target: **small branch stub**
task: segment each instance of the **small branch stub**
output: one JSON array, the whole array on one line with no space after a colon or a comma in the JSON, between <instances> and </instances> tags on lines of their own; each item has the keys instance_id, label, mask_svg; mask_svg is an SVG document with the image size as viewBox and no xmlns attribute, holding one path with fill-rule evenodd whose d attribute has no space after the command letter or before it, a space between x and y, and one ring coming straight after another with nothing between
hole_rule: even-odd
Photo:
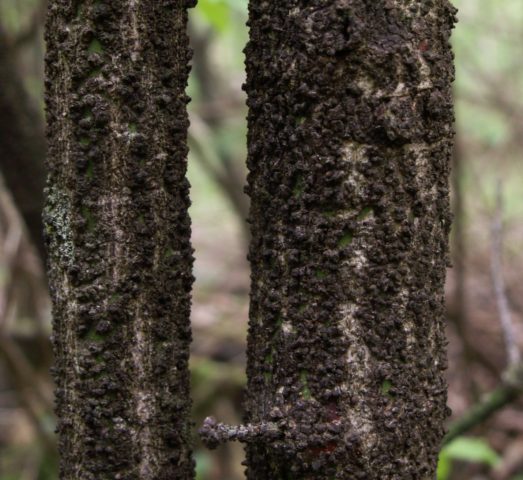
<instances>
[{"instance_id":1,"label":"small branch stub","mask_svg":"<svg viewBox=\"0 0 523 480\"><path fill-rule=\"evenodd\" d=\"M219 422L213 417L207 417L204 421L202 428L198 431L204 444L211 449L215 449L220 445L232 441L239 441L243 443L248 443L254 441L268 441L283 437L283 426L272 422L256 424L256 425L251 424L235 426L227 425Z\"/></svg>"},{"instance_id":2,"label":"small branch stub","mask_svg":"<svg viewBox=\"0 0 523 480\"><path fill-rule=\"evenodd\" d=\"M358 443L358 437L338 418L326 422L314 421L311 416L298 418L288 415L284 417L279 409L274 409L271 413L272 420L251 424L232 426L220 423L213 417L206 418L199 432L202 441L208 448L213 449L224 443L231 441L239 441L246 444L268 448L283 461L287 459L297 459L303 465L308 465L316 471L326 464L329 458L338 457L340 453L347 449L354 450Z\"/></svg>"}]
</instances>

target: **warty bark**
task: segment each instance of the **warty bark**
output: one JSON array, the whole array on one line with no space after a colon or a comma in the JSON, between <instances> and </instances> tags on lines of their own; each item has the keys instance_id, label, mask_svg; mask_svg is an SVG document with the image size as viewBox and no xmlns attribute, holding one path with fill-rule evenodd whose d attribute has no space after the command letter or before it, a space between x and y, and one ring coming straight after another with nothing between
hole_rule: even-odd
<instances>
[{"instance_id":1,"label":"warty bark","mask_svg":"<svg viewBox=\"0 0 523 480\"><path fill-rule=\"evenodd\" d=\"M281 0L274 2L250 0L250 41L246 49L249 138L248 191L251 198L252 241L250 251L252 284L248 347L247 430L233 430L230 436L247 441L247 478L253 480L301 479L433 480L448 410L446 406L444 314L444 286L450 225L448 181L453 132L452 83L454 72L449 39L456 12L447 0L306 0Z\"/></svg>"},{"instance_id":2,"label":"warty bark","mask_svg":"<svg viewBox=\"0 0 523 480\"><path fill-rule=\"evenodd\" d=\"M187 8L194 6L193 0L50 0L47 23L46 95L49 149L47 164L49 170L45 218L50 283L53 302L53 333L61 480L139 480L188 480L194 477L190 443L188 355L191 335L189 322L192 256L190 241L189 186L186 177L187 97L185 93L190 55L186 31Z\"/></svg>"}]
</instances>

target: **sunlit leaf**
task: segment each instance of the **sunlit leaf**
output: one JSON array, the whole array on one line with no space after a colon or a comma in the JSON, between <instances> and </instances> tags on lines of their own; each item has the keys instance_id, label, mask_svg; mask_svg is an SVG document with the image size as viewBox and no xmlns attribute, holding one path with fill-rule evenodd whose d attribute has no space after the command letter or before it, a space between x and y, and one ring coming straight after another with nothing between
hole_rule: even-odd
<instances>
[{"instance_id":1,"label":"sunlit leaf","mask_svg":"<svg viewBox=\"0 0 523 480\"><path fill-rule=\"evenodd\" d=\"M452 461L443 451L439 457L437 473L437 480L447 480L450 475L452 467Z\"/></svg>"},{"instance_id":2,"label":"sunlit leaf","mask_svg":"<svg viewBox=\"0 0 523 480\"><path fill-rule=\"evenodd\" d=\"M475 463L482 463L491 466L496 466L501 460L499 456L489 445L485 440L474 438L463 437L455 440L443 449L442 454L453 460L458 460Z\"/></svg>"},{"instance_id":3,"label":"sunlit leaf","mask_svg":"<svg viewBox=\"0 0 523 480\"><path fill-rule=\"evenodd\" d=\"M450 476L452 468L452 462L457 460L466 462L484 464L492 467L498 465L501 460L499 456L489 445L487 441L478 438L462 437L455 440L448 445L440 452L437 475L437 480L447 480Z\"/></svg>"},{"instance_id":4,"label":"sunlit leaf","mask_svg":"<svg viewBox=\"0 0 523 480\"><path fill-rule=\"evenodd\" d=\"M231 17L231 8L228 1L224 0L199 0L197 7L202 15L209 24L219 32L226 30L230 23Z\"/></svg>"}]
</instances>

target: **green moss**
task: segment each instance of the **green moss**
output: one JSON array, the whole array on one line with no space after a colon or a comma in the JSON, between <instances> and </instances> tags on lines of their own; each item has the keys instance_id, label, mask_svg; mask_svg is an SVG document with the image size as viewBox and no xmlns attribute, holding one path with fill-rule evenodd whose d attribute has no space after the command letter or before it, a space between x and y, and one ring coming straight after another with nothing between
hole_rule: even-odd
<instances>
[{"instance_id":1,"label":"green moss","mask_svg":"<svg viewBox=\"0 0 523 480\"><path fill-rule=\"evenodd\" d=\"M274 480L294 480L295 477L292 474L288 469L284 468L280 473L279 471L278 478Z\"/></svg>"},{"instance_id":2,"label":"green moss","mask_svg":"<svg viewBox=\"0 0 523 480\"><path fill-rule=\"evenodd\" d=\"M364 207L359 214L357 218L359 219L357 220L364 220L374 215L374 209L371 207Z\"/></svg>"},{"instance_id":3,"label":"green moss","mask_svg":"<svg viewBox=\"0 0 523 480\"><path fill-rule=\"evenodd\" d=\"M300 197L303 193L305 189L305 183L303 178L300 174L296 180L296 181L293 188L293 196L296 197Z\"/></svg>"},{"instance_id":4,"label":"green moss","mask_svg":"<svg viewBox=\"0 0 523 480\"><path fill-rule=\"evenodd\" d=\"M385 380L384 380L381 386L381 390L382 394L388 397L392 397L392 395L390 392L393 386L391 381L387 379Z\"/></svg>"},{"instance_id":5,"label":"green moss","mask_svg":"<svg viewBox=\"0 0 523 480\"><path fill-rule=\"evenodd\" d=\"M86 174L87 177L90 181L94 176L94 165L92 161L90 159L88 162Z\"/></svg>"},{"instance_id":6,"label":"green moss","mask_svg":"<svg viewBox=\"0 0 523 480\"><path fill-rule=\"evenodd\" d=\"M84 7L83 3L78 3L75 14L76 14L76 17L81 17L83 13Z\"/></svg>"},{"instance_id":7,"label":"green moss","mask_svg":"<svg viewBox=\"0 0 523 480\"><path fill-rule=\"evenodd\" d=\"M265 363L270 364L274 363L273 362L273 352L271 351L265 358Z\"/></svg>"},{"instance_id":8,"label":"green moss","mask_svg":"<svg viewBox=\"0 0 523 480\"><path fill-rule=\"evenodd\" d=\"M129 132L133 133L137 133L138 129L137 124L135 123L130 123L128 127Z\"/></svg>"},{"instance_id":9,"label":"green moss","mask_svg":"<svg viewBox=\"0 0 523 480\"><path fill-rule=\"evenodd\" d=\"M104 50L102 45L98 39L93 39L89 45L88 50L89 53L96 53L100 54L103 53Z\"/></svg>"},{"instance_id":10,"label":"green moss","mask_svg":"<svg viewBox=\"0 0 523 480\"><path fill-rule=\"evenodd\" d=\"M342 237L338 243L338 246L342 248L343 248L351 244L353 240L353 234L350 232L346 232Z\"/></svg>"},{"instance_id":11,"label":"green moss","mask_svg":"<svg viewBox=\"0 0 523 480\"><path fill-rule=\"evenodd\" d=\"M96 223L93 214L85 205L82 209L82 215L85 220L87 224L87 229L90 233L91 232L95 229Z\"/></svg>"},{"instance_id":12,"label":"green moss","mask_svg":"<svg viewBox=\"0 0 523 480\"><path fill-rule=\"evenodd\" d=\"M96 363L99 364L103 363L104 361L103 355L101 354L99 354L94 357ZM99 341L102 339L100 338L101 339L97 341ZM101 337L100 335L99 337Z\"/></svg>"},{"instance_id":13,"label":"green moss","mask_svg":"<svg viewBox=\"0 0 523 480\"><path fill-rule=\"evenodd\" d=\"M100 75L102 72L101 68L96 68L89 72L89 78L92 78Z\"/></svg>"},{"instance_id":14,"label":"green moss","mask_svg":"<svg viewBox=\"0 0 523 480\"><path fill-rule=\"evenodd\" d=\"M308 373L306 370L302 370L301 372L300 370L300 380L302 384L302 388L301 392L304 399L308 400L312 398L312 396L308 383Z\"/></svg>"},{"instance_id":15,"label":"green moss","mask_svg":"<svg viewBox=\"0 0 523 480\"><path fill-rule=\"evenodd\" d=\"M91 140L90 139L86 137L81 137L79 141L80 145L85 146L87 146L91 144Z\"/></svg>"},{"instance_id":16,"label":"green moss","mask_svg":"<svg viewBox=\"0 0 523 480\"><path fill-rule=\"evenodd\" d=\"M323 279L327 277L328 273L324 270L320 270L322 269L316 271L315 276L319 279Z\"/></svg>"},{"instance_id":17,"label":"green moss","mask_svg":"<svg viewBox=\"0 0 523 480\"><path fill-rule=\"evenodd\" d=\"M105 338L104 336L96 332L96 330L92 329L87 333L86 338L89 340L97 342L103 341Z\"/></svg>"}]
</instances>

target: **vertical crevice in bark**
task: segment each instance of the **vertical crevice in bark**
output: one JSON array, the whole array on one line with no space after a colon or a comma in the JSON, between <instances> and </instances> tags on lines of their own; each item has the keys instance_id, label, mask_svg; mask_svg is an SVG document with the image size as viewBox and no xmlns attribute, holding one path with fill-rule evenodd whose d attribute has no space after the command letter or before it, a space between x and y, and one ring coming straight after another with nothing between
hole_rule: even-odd
<instances>
[{"instance_id":1,"label":"vertical crevice in bark","mask_svg":"<svg viewBox=\"0 0 523 480\"><path fill-rule=\"evenodd\" d=\"M433 480L447 411L444 372L446 366L443 309L443 287L448 257L449 207L448 182L453 133L452 93L453 59L448 40L455 20L455 9L445 0L422 2L411 0L348 0L324 1L284 0L276 2L250 2L250 41L246 50L249 117L249 194L251 198L251 239L252 291L248 348L247 432L234 432L232 437L247 440L247 477L252 480L299 479L408 479Z\"/></svg>"},{"instance_id":2,"label":"vertical crevice in bark","mask_svg":"<svg viewBox=\"0 0 523 480\"><path fill-rule=\"evenodd\" d=\"M47 199L45 217L54 323L55 370L61 479L141 479L192 479L194 475L190 447L188 355L191 336L189 320L192 279L192 249L190 244L189 187L186 177L187 97L185 93L190 55L186 30L188 8L194 5L193 0L166 0L151 2L140 0L50 0L47 22L46 95L49 145Z\"/></svg>"}]
</instances>

